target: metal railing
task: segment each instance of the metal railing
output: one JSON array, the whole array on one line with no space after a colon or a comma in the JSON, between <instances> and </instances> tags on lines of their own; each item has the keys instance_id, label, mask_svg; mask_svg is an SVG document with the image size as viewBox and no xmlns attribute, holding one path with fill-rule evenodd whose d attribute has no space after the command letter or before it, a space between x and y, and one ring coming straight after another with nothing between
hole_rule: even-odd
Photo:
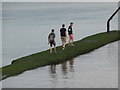
<instances>
[{"instance_id":1,"label":"metal railing","mask_svg":"<svg viewBox=\"0 0 120 90\"><path fill-rule=\"evenodd\" d=\"M108 20L107 23L107 32L111 31L110 30L110 21L120 9L120 7L118 7L118 8L112 15Z\"/></svg>"}]
</instances>

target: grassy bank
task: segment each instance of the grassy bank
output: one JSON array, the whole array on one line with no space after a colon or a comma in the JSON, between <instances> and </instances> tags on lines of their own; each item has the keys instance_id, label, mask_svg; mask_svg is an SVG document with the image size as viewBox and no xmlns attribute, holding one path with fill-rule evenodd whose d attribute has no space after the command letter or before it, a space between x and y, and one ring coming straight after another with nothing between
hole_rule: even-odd
<instances>
[{"instance_id":1,"label":"grassy bank","mask_svg":"<svg viewBox=\"0 0 120 90\"><path fill-rule=\"evenodd\" d=\"M80 55L90 52L100 47L112 42L116 41L120 39L120 31L112 31L108 33L106 33L106 32L93 35L87 37L82 39L82 40L77 41L73 44L76 46L73 47L67 46L65 50L63 51L61 50L61 46L58 46L57 49L57 54L49 54L49 50L44 51L20 58L16 60L13 60L13 61L10 65L0 68L1 71L2 69L2 78L0 79L5 79L5 78L19 74L27 70L35 69L35 68L51 64L63 62L64 61L77 56Z\"/></svg>"}]
</instances>

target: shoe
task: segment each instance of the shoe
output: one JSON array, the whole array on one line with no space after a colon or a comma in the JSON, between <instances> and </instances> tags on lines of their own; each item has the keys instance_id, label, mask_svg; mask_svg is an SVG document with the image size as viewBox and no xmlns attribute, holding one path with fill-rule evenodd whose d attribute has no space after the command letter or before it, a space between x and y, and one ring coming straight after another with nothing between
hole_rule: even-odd
<instances>
[{"instance_id":1,"label":"shoe","mask_svg":"<svg viewBox=\"0 0 120 90\"><path fill-rule=\"evenodd\" d=\"M67 45L70 46L70 44Z\"/></svg>"},{"instance_id":2,"label":"shoe","mask_svg":"<svg viewBox=\"0 0 120 90\"><path fill-rule=\"evenodd\" d=\"M70 45L74 47L74 45L72 44Z\"/></svg>"},{"instance_id":3,"label":"shoe","mask_svg":"<svg viewBox=\"0 0 120 90\"><path fill-rule=\"evenodd\" d=\"M53 52L56 54L58 52Z\"/></svg>"},{"instance_id":4,"label":"shoe","mask_svg":"<svg viewBox=\"0 0 120 90\"><path fill-rule=\"evenodd\" d=\"M63 46L62 50L66 49L64 48Z\"/></svg>"}]
</instances>

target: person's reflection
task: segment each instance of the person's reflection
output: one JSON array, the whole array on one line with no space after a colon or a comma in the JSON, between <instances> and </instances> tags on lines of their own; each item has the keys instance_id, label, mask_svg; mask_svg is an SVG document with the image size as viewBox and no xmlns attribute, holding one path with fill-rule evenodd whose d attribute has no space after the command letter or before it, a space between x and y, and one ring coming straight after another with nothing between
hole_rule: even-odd
<instances>
[{"instance_id":1,"label":"person's reflection","mask_svg":"<svg viewBox=\"0 0 120 90\"><path fill-rule=\"evenodd\" d=\"M71 58L69 62L70 67L70 71L73 72L74 72L74 65L73 67L74 63L74 58Z\"/></svg>"},{"instance_id":2,"label":"person's reflection","mask_svg":"<svg viewBox=\"0 0 120 90\"><path fill-rule=\"evenodd\" d=\"M52 78L55 78L56 74L56 64L52 64L54 65L50 65L50 73Z\"/></svg>"},{"instance_id":3,"label":"person's reflection","mask_svg":"<svg viewBox=\"0 0 120 90\"><path fill-rule=\"evenodd\" d=\"M67 73L67 61L63 62L61 65L62 71L64 75Z\"/></svg>"}]
</instances>

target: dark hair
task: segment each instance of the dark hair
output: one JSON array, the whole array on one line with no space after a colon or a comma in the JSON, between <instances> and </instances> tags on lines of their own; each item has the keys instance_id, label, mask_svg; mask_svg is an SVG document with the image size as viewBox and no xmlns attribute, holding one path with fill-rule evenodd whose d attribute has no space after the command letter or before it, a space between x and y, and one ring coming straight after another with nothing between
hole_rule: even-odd
<instances>
[{"instance_id":1,"label":"dark hair","mask_svg":"<svg viewBox=\"0 0 120 90\"><path fill-rule=\"evenodd\" d=\"M50 30L53 32L54 32L54 29Z\"/></svg>"},{"instance_id":2,"label":"dark hair","mask_svg":"<svg viewBox=\"0 0 120 90\"><path fill-rule=\"evenodd\" d=\"M72 24L73 24L73 22L69 23Z\"/></svg>"},{"instance_id":3,"label":"dark hair","mask_svg":"<svg viewBox=\"0 0 120 90\"><path fill-rule=\"evenodd\" d=\"M65 24L63 24L62 27L65 27Z\"/></svg>"}]
</instances>

